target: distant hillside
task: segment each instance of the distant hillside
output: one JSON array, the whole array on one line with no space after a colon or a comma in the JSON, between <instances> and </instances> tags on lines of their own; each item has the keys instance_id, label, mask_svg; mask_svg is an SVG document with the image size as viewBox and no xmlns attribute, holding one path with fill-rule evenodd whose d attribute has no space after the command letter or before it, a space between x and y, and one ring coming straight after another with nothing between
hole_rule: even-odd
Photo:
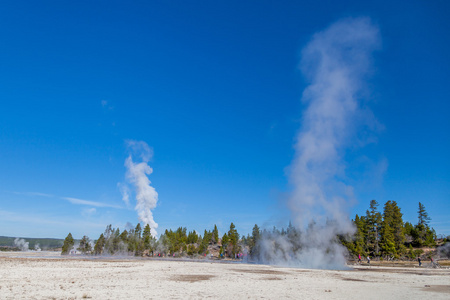
<instances>
[{"instance_id":1,"label":"distant hillside","mask_svg":"<svg viewBox=\"0 0 450 300\"><path fill-rule=\"evenodd\" d=\"M62 247L64 241L63 239L43 238L35 238L19 237L19 238L24 240L29 243L29 249L32 250L36 248L34 247L38 244L40 249L44 250L49 249L59 248ZM11 248L15 247L14 241L17 237L12 237L0 236L0 247L11 247Z\"/></svg>"}]
</instances>

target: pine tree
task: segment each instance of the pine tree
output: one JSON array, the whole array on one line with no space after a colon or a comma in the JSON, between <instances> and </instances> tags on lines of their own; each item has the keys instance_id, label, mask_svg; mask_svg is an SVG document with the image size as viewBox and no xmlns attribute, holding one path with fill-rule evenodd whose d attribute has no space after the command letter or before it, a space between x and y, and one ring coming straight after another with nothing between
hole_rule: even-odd
<instances>
[{"instance_id":1,"label":"pine tree","mask_svg":"<svg viewBox=\"0 0 450 300\"><path fill-rule=\"evenodd\" d=\"M253 226L252 234L249 245L250 251L250 255L253 257L258 257L259 255L259 244L260 236L261 234L260 229L256 223L254 227Z\"/></svg>"},{"instance_id":2,"label":"pine tree","mask_svg":"<svg viewBox=\"0 0 450 300\"><path fill-rule=\"evenodd\" d=\"M301 232L294 227L290 221L288 227L286 231L289 243L290 243L293 254L294 253L301 249L302 245L301 244ZM259 234L262 236L268 236L261 233Z\"/></svg>"},{"instance_id":3,"label":"pine tree","mask_svg":"<svg viewBox=\"0 0 450 300\"><path fill-rule=\"evenodd\" d=\"M379 236L381 224L381 218L382 220L381 214L376 210L379 205L376 200L370 200L370 209L366 213L367 235L367 241L369 252L373 251L377 256L379 253L379 240L380 236Z\"/></svg>"},{"instance_id":4,"label":"pine tree","mask_svg":"<svg viewBox=\"0 0 450 300\"><path fill-rule=\"evenodd\" d=\"M198 252L199 254L203 254L207 253L207 249L208 245L211 240L212 236L212 233L207 231L206 229L205 229L203 237L199 247Z\"/></svg>"},{"instance_id":5,"label":"pine tree","mask_svg":"<svg viewBox=\"0 0 450 300\"><path fill-rule=\"evenodd\" d=\"M361 218L357 215L356 214L354 223L356 227L355 237L354 241L355 249L355 255L358 254L362 254L364 257L366 254L366 249L365 244L366 246L366 228L365 219L366 218L362 217Z\"/></svg>"},{"instance_id":6,"label":"pine tree","mask_svg":"<svg viewBox=\"0 0 450 300\"><path fill-rule=\"evenodd\" d=\"M198 235L194 229L191 233L190 231L187 237L187 244L194 244L198 242Z\"/></svg>"},{"instance_id":7,"label":"pine tree","mask_svg":"<svg viewBox=\"0 0 450 300\"><path fill-rule=\"evenodd\" d=\"M142 229L140 223L138 223L135 228L135 235L137 239L141 239L141 233Z\"/></svg>"},{"instance_id":8,"label":"pine tree","mask_svg":"<svg viewBox=\"0 0 450 300\"><path fill-rule=\"evenodd\" d=\"M214 225L213 236L214 245L215 244L217 244L219 240L219 235L218 230L216 225Z\"/></svg>"},{"instance_id":9,"label":"pine tree","mask_svg":"<svg viewBox=\"0 0 450 300\"><path fill-rule=\"evenodd\" d=\"M62 247L62 250L61 255L65 255L69 254L70 250L73 248L74 244L74 240L70 232L66 238L65 237L64 243Z\"/></svg>"},{"instance_id":10,"label":"pine tree","mask_svg":"<svg viewBox=\"0 0 450 300\"><path fill-rule=\"evenodd\" d=\"M128 241L128 234L127 230L125 230L121 233L120 238L123 243L127 243Z\"/></svg>"},{"instance_id":11,"label":"pine tree","mask_svg":"<svg viewBox=\"0 0 450 300\"><path fill-rule=\"evenodd\" d=\"M406 250L405 243L406 238L405 237L405 231L404 224L400 207L397 205L396 201L392 201L392 221L391 226L393 230L395 246L398 254L402 255L403 254L404 254Z\"/></svg>"},{"instance_id":12,"label":"pine tree","mask_svg":"<svg viewBox=\"0 0 450 300\"><path fill-rule=\"evenodd\" d=\"M423 204L419 202L418 219L418 223L415 227L414 245L419 246L431 246L435 245L436 234L434 229L430 228L428 224L431 219L428 215Z\"/></svg>"},{"instance_id":13,"label":"pine tree","mask_svg":"<svg viewBox=\"0 0 450 300\"><path fill-rule=\"evenodd\" d=\"M412 244L409 244L408 253L409 258L414 259L415 257L414 248L413 250Z\"/></svg>"},{"instance_id":14,"label":"pine tree","mask_svg":"<svg viewBox=\"0 0 450 300\"><path fill-rule=\"evenodd\" d=\"M420 201L419 203L418 218L419 220L418 225L423 225L426 227L431 219L428 215L428 214L425 209L425 207Z\"/></svg>"},{"instance_id":15,"label":"pine tree","mask_svg":"<svg viewBox=\"0 0 450 300\"><path fill-rule=\"evenodd\" d=\"M224 234L221 241L222 249L223 254L224 252L224 257L227 253L227 250L229 242L229 238L227 234L228 233L224 233Z\"/></svg>"},{"instance_id":16,"label":"pine tree","mask_svg":"<svg viewBox=\"0 0 450 300\"><path fill-rule=\"evenodd\" d=\"M144 250L151 250L151 239L152 241L151 230L149 224L146 224L146 225L143 232L143 236Z\"/></svg>"},{"instance_id":17,"label":"pine tree","mask_svg":"<svg viewBox=\"0 0 450 300\"><path fill-rule=\"evenodd\" d=\"M395 246L393 230L390 226L388 222L383 222L383 224L381 230L381 238L380 243L381 249L383 254L390 257L391 256L395 256L397 253Z\"/></svg>"},{"instance_id":18,"label":"pine tree","mask_svg":"<svg viewBox=\"0 0 450 300\"><path fill-rule=\"evenodd\" d=\"M107 241L110 237L112 233L113 229L112 230L112 226L110 223L106 228L104 234L105 241L106 239Z\"/></svg>"},{"instance_id":19,"label":"pine tree","mask_svg":"<svg viewBox=\"0 0 450 300\"><path fill-rule=\"evenodd\" d=\"M229 238L227 234L228 233L224 233L223 237L222 238L222 245L227 245L229 242Z\"/></svg>"},{"instance_id":20,"label":"pine tree","mask_svg":"<svg viewBox=\"0 0 450 300\"><path fill-rule=\"evenodd\" d=\"M92 247L90 241L90 240L86 235L81 239L80 244L77 250L81 251L84 254L88 254L92 251Z\"/></svg>"},{"instance_id":21,"label":"pine tree","mask_svg":"<svg viewBox=\"0 0 450 300\"><path fill-rule=\"evenodd\" d=\"M137 239L135 242L135 256L141 256L143 255L144 247L144 241L141 239Z\"/></svg>"},{"instance_id":22,"label":"pine tree","mask_svg":"<svg viewBox=\"0 0 450 300\"><path fill-rule=\"evenodd\" d=\"M94 253L95 255L99 255L103 253L103 251L105 244L105 239L104 234L101 234L94 247Z\"/></svg>"},{"instance_id":23,"label":"pine tree","mask_svg":"<svg viewBox=\"0 0 450 300\"><path fill-rule=\"evenodd\" d=\"M120 231L118 227L117 229L113 230L112 237L111 235L110 242L110 248L108 249L111 255L116 254L114 253L120 252L120 240L121 242L120 235Z\"/></svg>"},{"instance_id":24,"label":"pine tree","mask_svg":"<svg viewBox=\"0 0 450 300\"><path fill-rule=\"evenodd\" d=\"M190 243L187 247L186 254L187 252L187 255L191 256L195 254L193 253L198 253L198 251L195 247L195 245L191 244Z\"/></svg>"},{"instance_id":25,"label":"pine tree","mask_svg":"<svg viewBox=\"0 0 450 300\"><path fill-rule=\"evenodd\" d=\"M394 231L392 227L393 221L393 208L392 203L390 200L385 203L383 215L383 220L381 224L381 229L380 233L381 239L380 244L383 254L389 257L396 254L395 244L394 239Z\"/></svg>"},{"instance_id":26,"label":"pine tree","mask_svg":"<svg viewBox=\"0 0 450 300\"><path fill-rule=\"evenodd\" d=\"M414 226L409 222L405 222L404 227L405 238L405 242L408 244L412 244L414 241L416 233L415 232Z\"/></svg>"},{"instance_id":27,"label":"pine tree","mask_svg":"<svg viewBox=\"0 0 450 300\"><path fill-rule=\"evenodd\" d=\"M238 243L239 239L239 235L236 229L235 230L235 226L232 222L230 225L230 228L228 232L229 242L231 247L230 252L231 257L234 257L236 253L240 252L239 251L239 247Z\"/></svg>"}]
</instances>

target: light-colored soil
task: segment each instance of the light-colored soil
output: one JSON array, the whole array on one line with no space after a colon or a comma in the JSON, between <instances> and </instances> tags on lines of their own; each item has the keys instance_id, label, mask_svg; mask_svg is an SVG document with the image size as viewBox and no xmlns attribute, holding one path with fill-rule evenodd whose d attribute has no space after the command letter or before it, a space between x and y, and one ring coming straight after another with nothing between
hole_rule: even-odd
<instances>
[{"instance_id":1,"label":"light-colored soil","mask_svg":"<svg viewBox=\"0 0 450 300\"><path fill-rule=\"evenodd\" d=\"M67 258L61 257L56 253L0 253L0 299L193 299L215 298L230 299L450 299L450 269L376 266L350 266L349 270L342 271L328 270L313 270L238 263L226 263L171 260L120 258L109 259Z\"/></svg>"}]
</instances>

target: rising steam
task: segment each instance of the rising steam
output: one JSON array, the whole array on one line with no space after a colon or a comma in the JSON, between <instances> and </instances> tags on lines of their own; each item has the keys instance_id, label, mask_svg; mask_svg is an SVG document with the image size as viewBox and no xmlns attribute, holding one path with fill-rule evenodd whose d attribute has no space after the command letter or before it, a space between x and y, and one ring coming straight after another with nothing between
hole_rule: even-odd
<instances>
[{"instance_id":1,"label":"rising steam","mask_svg":"<svg viewBox=\"0 0 450 300\"><path fill-rule=\"evenodd\" d=\"M362 132L370 131L373 119L361 100L366 91L364 82L370 70L372 52L379 47L380 41L378 29L368 18L357 18L338 21L326 29L313 35L312 39L302 51L301 70L310 83L303 93L302 101L306 106L302 116L302 124L296 139L295 158L290 167L290 181L294 189L287 203L292 215L292 222L298 232L294 234L297 240L283 236L272 236L267 239L263 239L261 245L262 257L270 263L287 264L295 263L302 266L317 268L339 268L345 266L345 249L336 241L336 236L352 233L354 228L348 217L347 210L353 198L353 188L346 183L345 157L348 150L362 144Z\"/></svg>"},{"instance_id":2,"label":"rising steam","mask_svg":"<svg viewBox=\"0 0 450 300\"><path fill-rule=\"evenodd\" d=\"M126 142L130 153L125 162L127 182L134 187L136 202L135 208L138 214L139 221L149 225L153 236L157 235L156 229L158 228L158 224L154 221L152 211L156 207L158 199L158 194L154 188L150 185L151 183L147 176L151 174L153 170L148 164L148 163L152 156L152 151L146 143L142 141L135 141L131 140ZM119 184L123 196L123 200L128 204L131 191L127 184ZM140 159L142 162L136 162L132 160Z\"/></svg>"},{"instance_id":3,"label":"rising steam","mask_svg":"<svg viewBox=\"0 0 450 300\"><path fill-rule=\"evenodd\" d=\"M28 251L29 249L29 242L27 242L23 239L19 238L15 238L14 242L14 246L18 248L22 251Z\"/></svg>"}]
</instances>

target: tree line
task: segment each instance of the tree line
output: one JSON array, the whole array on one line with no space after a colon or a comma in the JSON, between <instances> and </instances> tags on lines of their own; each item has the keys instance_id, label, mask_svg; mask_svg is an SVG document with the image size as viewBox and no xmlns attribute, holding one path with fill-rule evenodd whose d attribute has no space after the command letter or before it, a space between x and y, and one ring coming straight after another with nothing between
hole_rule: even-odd
<instances>
[{"instance_id":1,"label":"tree line","mask_svg":"<svg viewBox=\"0 0 450 300\"><path fill-rule=\"evenodd\" d=\"M414 226L412 223L403 221L401 210L396 201L387 201L384 206L382 212L378 211L379 203L375 200L371 200L369 208L366 212L365 216L360 216L356 215L354 220L352 220L356 228L354 235L349 237L340 237L342 242L352 254L356 255L360 254L366 256L389 258L414 258L424 252L420 249L413 249L426 246L431 247L435 247L437 238L435 230L428 225L431 219L425 209L425 207L420 201L418 208L418 222Z\"/></svg>"},{"instance_id":2,"label":"tree line","mask_svg":"<svg viewBox=\"0 0 450 300\"><path fill-rule=\"evenodd\" d=\"M186 256L205 255L210 254L210 248L216 248L220 256L234 258L241 249L240 241L242 242L233 222L230 225L230 229L220 238L216 224L211 231L205 230L202 236L195 231L187 232L186 227L180 227L176 230L168 229L162 234L158 240L151 234L151 230L148 224L142 229L141 225L139 222L134 229L125 230L121 232L119 228L114 228L109 224L104 231L95 242L84 236L76 246L71 233L65 238L61 254L66 255L75 250L83 254L102 255L115 255L156 256L171 256L175 257Z\"/></svg>"},{"instance_id":3,"label":"tree line","mask_svg":"<svg viewBox=\"0 0 450 300\"><path fill-rule=\"evenodd\" d=\"M216 224L212 230L204 230L203 236L194 230L188 232L186 227L179 227L175 231L167 228L158 240L151 234L151 230L148 224L142 229L139 222L135 228L122 231L109 225L95 242L84 236L76 246L71 233L66 237L62 250L63 255L75 250L84 254L103 255L168 256L174 257L189 256L205 256L212 253L221 258L249 258L255 260L264 260L261 245L262 240L270 240L277 249L277 237L282 237L291 244L290 252L300 251L302 247L300 236L304 234L289 223L288 227L280 230L274 227L273 230L261 229L256 223L251 234L241 236L237 231L235 225L231 223L228 231L220 237ZM432 247L436 246L436 234L434 229L429 226L430 218L423 204L419 202L418 221L415 225L409 222L404 222L400 207L395 201L388 200L385 204L382 212L378 211L379 203L375 200L371 200L369 207L364 216L356 215L352 221L355 226L355 234L343 236L336 236L336 240L344 245L348 250L350 254L356 256L360 254L364 256L391 258L414 258L422 253L419 248L425 246Z\"/></svg>"}]
</instances>

